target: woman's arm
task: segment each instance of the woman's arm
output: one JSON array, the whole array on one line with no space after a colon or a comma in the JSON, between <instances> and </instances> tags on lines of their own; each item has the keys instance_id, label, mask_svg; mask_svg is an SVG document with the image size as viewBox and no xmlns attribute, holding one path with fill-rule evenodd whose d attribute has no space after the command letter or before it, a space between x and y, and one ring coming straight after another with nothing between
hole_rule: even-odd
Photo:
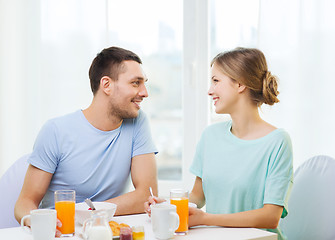
<instances>
[{"instance_id":1,"label":"woman's arm","mask_svg":"<svg viewBox=\"0 0 335 240\"><path fill-rule=\"evenodd\" d=\"M202 180L200 177L196 177L194 185L189 197L189 201L194 203L196 204L198 208L202 208L205 204L205 198L202 186Z\"/></svg>"},{"instance_id":2,"label":"woman's arm","mask_svg":"<svg viewBox=\"0 0 335 240\"><path fill-rule=\"evenodd\" d=\"M245 227L262 228L273 229L277 228L283 209L283 207L281 206L270 204L264 204L263 208L253 210L236 213L230 214L212 214L206 213L199 209L190 208L189 217L189 226L204 225L211 225L229 227Z\"/></svg>"}]
</instances>

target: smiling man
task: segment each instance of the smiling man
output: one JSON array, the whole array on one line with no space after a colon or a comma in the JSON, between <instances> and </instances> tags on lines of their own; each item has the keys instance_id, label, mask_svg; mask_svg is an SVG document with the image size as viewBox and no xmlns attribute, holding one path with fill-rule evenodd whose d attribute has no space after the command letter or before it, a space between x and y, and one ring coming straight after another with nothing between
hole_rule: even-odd
<instances>
[{"instance_id":1,"label":"smiling man","mask_svg":"<svg viewBox=\"0 0 335 240\"><path fill-rule=\"evenodd\" d=\"M93 201L109 201L117 204L117 215L143 212L143 204L149 196L149 186L157 193L157 178L155 158L156 148L153 143L147 118L140 108L141 101L149 95L145 85L147 79L141 67L141 59L133 52L118 47L110 47L99 53L93 61L89 71L91 87L94 96L91 104L86 110L80 110L64 116L49 120L42 128L35 142L33 151L29 159L29 165L23 187L15 207L15 215L19 223L23 216L29 214L30 210L38 208L54 208L54 191L62 189L72 189L76 191L76 201L81 202L90 197ZM124 193L129 175L130 175L134 186L134 191Z\"/></svg>"}]
</instances>

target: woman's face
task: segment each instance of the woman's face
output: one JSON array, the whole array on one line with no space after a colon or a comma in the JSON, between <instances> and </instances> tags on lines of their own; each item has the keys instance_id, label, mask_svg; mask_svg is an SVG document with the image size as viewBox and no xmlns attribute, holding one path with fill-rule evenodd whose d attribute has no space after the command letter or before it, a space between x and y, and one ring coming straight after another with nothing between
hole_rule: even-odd
<instances>
[{"instance_id":1,"label":"woman's face","mask_svg":"<svg viewBox=\"0 0 335 240\"><path fill-rule=\"evenodd\" d=\"M211 85L208 91L208 95L212 97L214 104L216 113L221 114L230 114L234 111L235 105L237 101L238 95L238 90L239 84L235 81L234 81L224 74L220 70L214 62L211 69Z\"/></svg>"}]
</instances>

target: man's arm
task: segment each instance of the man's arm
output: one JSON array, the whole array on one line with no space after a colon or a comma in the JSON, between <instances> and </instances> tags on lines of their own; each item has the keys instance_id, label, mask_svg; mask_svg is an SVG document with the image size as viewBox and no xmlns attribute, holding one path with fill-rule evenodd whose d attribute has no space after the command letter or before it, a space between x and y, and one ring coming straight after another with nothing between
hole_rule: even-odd
<instances>
[{"instance_id":1,"label":"man's arm","mask_svg":"<svg viewBox=\"0 0 335 240\"><path fill-rule=\"evenodd\" d=\"M31 165L29 165L26 174L23 186L20 194L17 201L14 209L14 213L16 220L20 223L23 216L30 214L30 210L37 209L49 186L53 174L46 172ZM27 222L27 226L31 224Z\"/></svg>"},{"instance_id":2,"label":"man's arm","mask_svg":"<svg viewBox=\"0 0 335 240\"><path fill-rule=\"evenodd\" d=\"M135 190L131 192L122 195L108 200L106 201L116 203L117 205L116 215L121 215L139 213L144 213L144 203L148 198L150 196L149 187L152 187L154 195L158 195L157 184L157 171L155 157L154 153L139 155L132 158L131 170L131 174L132 180Z\"/></svg>"}]
</instances>

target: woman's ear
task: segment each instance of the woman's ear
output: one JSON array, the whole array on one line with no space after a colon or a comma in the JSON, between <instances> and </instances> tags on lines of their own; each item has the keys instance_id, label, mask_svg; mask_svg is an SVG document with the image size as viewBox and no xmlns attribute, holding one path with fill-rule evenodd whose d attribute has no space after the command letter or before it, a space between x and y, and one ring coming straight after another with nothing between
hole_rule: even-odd
<instances>
[{"instance_id":1,"label":"woman's ear","mask_svg":"<svg viewBox=\"0 0 335 240\"><path fill-rule=\"evenodd\" d=\"M100 81L100 87L103 92L108 95L110 95L111 91L111 87L113 82L111 78L107 76L103 76Z\"/></svg>"},{"instance_id":2,"label":"woman's ear","mask_svg":"<svg viewBox=\"0 0 335 240\"><path fill-rule=\"evenodd\" d=\"M238 93L241 93L245 91L246 90L246 86L240 83L238 83Z\"/></svg>"}]
</instances>

